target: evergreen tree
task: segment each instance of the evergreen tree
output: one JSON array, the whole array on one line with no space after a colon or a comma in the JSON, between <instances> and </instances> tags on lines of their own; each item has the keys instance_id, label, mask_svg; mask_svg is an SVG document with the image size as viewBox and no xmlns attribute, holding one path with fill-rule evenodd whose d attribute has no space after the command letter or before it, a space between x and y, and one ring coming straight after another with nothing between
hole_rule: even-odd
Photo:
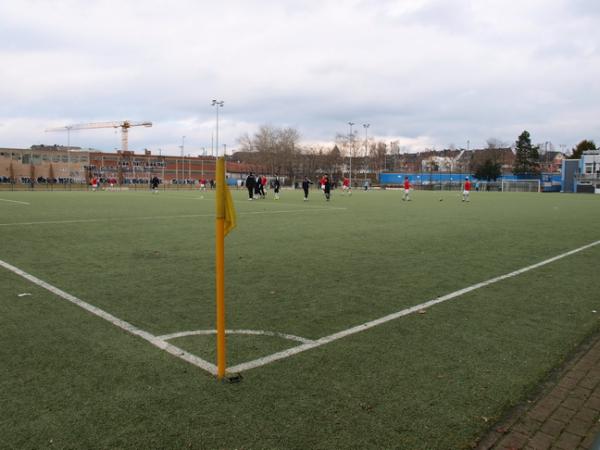
<instances>
[{"instance_id":1,"label":"evergreen tree","mask_svg":"<svg viewBox=\"0 0 600 450\"><path fill-rule=\"evenodd\" d=\"M501 176L501 163L495 163L490 159L486 159L486 161L476 169L474 175L477 179L489 181L494 181Z\"/></svg>"},{"instance_id":2,"label":"evergreen tree","mask_svg":"<svg viewBox=\"0 0 600 450\"><path fill-rule=\"evenodd\" d=\"M529 132L523 131L516 142L516 153L513 168L513 173L516 175L540 175L539 156L539 147L531 145L531 140Z\"/></svg>"},{"instance_id":3,"label":"evergreen tree","mask_svg":"<svg viewBox=\"0 0 600 450\"><path fill-rule=\"evenodd\" d=\"M569 157L572 159L580 159L582 155L583 152L587 150L596 150L596 146L593 140L583 140L573 149L572 150L572 155Z\"/></svg>"}]
</instances>

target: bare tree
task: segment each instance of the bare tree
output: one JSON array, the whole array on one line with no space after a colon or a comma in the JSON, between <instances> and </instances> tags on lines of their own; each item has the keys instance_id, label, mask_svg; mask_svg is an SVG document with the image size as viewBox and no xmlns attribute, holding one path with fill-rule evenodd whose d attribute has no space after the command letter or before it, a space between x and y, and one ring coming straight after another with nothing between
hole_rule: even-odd
<instances>
[{"instance_id":1,"label":"bare tree","mask_svg":"<svg viewBox=\"0 0 600 450\"><path fill-rule=\"evenodd\" d=\"M296 129L290 128L277 128L267 125L262 125L252 138L247 134L241 136L238 140L241 150L248 153L249 162L259 164L272 174L280 174L294 179L295 175L295 169L297 165L297 157L300 150L298 143L300 136Z\"/></svg>"},{"instance_id":2,"label":"bare tree","mask_svg":"<svg viewBox=\"0 0 600 450\"><path fill-rule=\"evenodd\" d=\"M486 143L488 149L496 149L505 148L509 146L508 144L501 140L493 137L488 139L487 139Z\"/></svg>"}]
</instances>

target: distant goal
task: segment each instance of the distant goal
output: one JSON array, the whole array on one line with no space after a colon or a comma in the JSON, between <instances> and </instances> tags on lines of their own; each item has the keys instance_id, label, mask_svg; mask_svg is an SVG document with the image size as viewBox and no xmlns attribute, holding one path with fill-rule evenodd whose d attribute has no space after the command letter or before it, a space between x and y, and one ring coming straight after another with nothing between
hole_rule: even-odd
<instances>
[{"instance_id":1,"label":"distant goal","mask_svg":"<svg viewBox=\"0 0 600 450\"><path fill-rule=\"evenodd\" d=\"M541 183L539 179L533 179L531 180L502 180L501 187L501 192L541 192Z\"/></svg>"}]
</instances>

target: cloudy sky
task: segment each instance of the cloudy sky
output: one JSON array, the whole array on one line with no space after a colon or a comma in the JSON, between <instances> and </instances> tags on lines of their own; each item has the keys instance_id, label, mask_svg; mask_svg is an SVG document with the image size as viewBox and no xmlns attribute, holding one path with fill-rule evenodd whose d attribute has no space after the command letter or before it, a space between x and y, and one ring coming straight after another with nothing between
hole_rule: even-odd
<instances>
[{"instance_id":1,"label":"cloudy sky","mask_svg":"<svg viewBox=\"0 0 600 450\"><path fill-rule=\"evenodd\" d=\"M298 129L305 144L332 143L337 134L349 132L348 120L364 139L363 123L370 123L369 136L384 141L400 140L400 145L413 152L428 147L480 147L491 137L510 143L526 128L536 143L548 142L568 149L584 138L600 141L600 6L599 0L240 0L216 1L170 0L118 1L0 0L0 147L28 147L33 144L66 144L66 133L43 131L48 128L81 123L132 120L152 120L153 128L132 128L129 147L178 154L185 135L185 154L210 153L216 113L210 102L214 97L226 103L220 111L220 142L232 150L243 133L253 134L261 124ZM109 150L120 147L120 135L112 129L72 131L71 145Z\"/></svg>"}]
</instances>

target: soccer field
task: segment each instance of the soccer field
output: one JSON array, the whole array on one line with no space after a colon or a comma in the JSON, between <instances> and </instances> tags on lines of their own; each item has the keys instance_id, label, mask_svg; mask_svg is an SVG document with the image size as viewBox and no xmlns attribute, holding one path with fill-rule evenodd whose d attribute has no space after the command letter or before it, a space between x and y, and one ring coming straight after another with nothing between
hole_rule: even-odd
<instances>
[{"instance_id":1,"label":"soccer field","mask_svg":"<svg viewBox=\"0 0 600 450\"><path fill-rule=\"evenodd\" d=\"M471 203L461 203L459 193L414 191L411 202L401 202L401 191L356 192L349 198L336 191L328 203L316 189L305 203L300 191L283 191L281 200L247 201L244 191L233 192L239 223L226 239L226 297L228 366L244 375L241 384L218 383L211 373L215 360L214 193L192 191L138 192L0 192L0 263L0 384L0 447L17 448L374 448L443 449L467 448L512 406L526 399L571 350L598 329L600 279L596 275L600 254L600 196L472 192ZM97 309L94 315L73 300Z\"/></svg>"}]
</instances>

